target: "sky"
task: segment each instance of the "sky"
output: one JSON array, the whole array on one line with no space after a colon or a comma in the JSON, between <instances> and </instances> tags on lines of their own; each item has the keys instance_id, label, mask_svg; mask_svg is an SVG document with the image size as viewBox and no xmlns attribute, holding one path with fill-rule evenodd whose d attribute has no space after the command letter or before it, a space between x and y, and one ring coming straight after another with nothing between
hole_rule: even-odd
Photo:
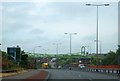
<instances>
[{"instance_id":1,"label":"sky","mask_svg":"<svg viewBox=\"0 0 120 81\"><path fill-rule=\"evenodd\" d=\"M71 38L72 44L72 53L79 52L81 47L83 46L87 46L91 47L91 52L95 54L96 48L94 40L96 39L96 7L94 6L88 6L84 5L88 2L78 2L74 1L72 2L68 1L64 2L46 1L43 1L41 2L2 2L0 5L0 10L2 10L2 19L0 20L2 23L1 37L0 37L2 45L1 49L5 51L6 51L7 47L13 47L19 45L22 49L23 50L27 52L32 52L47 53L51 54L56 53L56 46L55 44L59 43L58 48L58 52L61 53L69 53L69 42L70 36L63 33L77 33L77 35L72 35L72 40ZM108 7L103 6L99 7L99 15L98 19L99 25L99 40L101 41L101 45L102 53L106 53L110 51L110 50L114 51L117 49L118 43L118 2L109 2L110 6ZM89 2L95 4L101 4L104 2ZM88 50L88 48L85 49Z\"/></svg>"}]
</instances>

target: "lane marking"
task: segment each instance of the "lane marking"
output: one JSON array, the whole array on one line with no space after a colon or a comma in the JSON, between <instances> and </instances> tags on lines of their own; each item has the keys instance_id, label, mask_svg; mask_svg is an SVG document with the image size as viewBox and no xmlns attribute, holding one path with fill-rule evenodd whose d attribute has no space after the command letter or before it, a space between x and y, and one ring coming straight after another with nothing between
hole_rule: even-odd
<instances>
[{"instance_id":1,"label":"lane marking","mask_svg":"<svg viewBox=\"0 0 120 81\"><path fill-rule=\"evenodd\" d=\"M78 76L81 77L81 75Z\"/></svg>"}]
</instances>

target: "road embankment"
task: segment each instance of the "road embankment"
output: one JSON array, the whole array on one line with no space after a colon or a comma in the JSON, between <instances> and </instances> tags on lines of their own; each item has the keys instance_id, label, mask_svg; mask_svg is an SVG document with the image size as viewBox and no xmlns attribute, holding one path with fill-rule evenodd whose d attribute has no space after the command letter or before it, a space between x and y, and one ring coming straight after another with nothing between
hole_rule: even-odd
<instances>
[{"instance_id":1,"label":"road embankment","mask_svg":"<svg viewBox=\"0 0 120 81\"><path fill-rule=\"evenodd\" d=\"M32 70L24 71L26 70L19 72L15 73L17 72L11 73L2 73L3 81L5 80L6 81L11 81L9 80L14 81L18 80L27 81L35 81L33 80L37 81L35 80L43 81L47 81L49 78L49 74L50 76L49 72L43 69L39 70L34 70L30 69ZM24 73L25 72L27 73ZM20 73L21 73L21 74L20 75ZM4 76L4 77L3 78L3 76Z\"/></svg>"},{"instance_id":2,"label":"road embankment","mask_svg":"<svg viewBox=\"0 0 120 81\"><path fill-rule=\"evenodd\" d=\"M5 77L12 76L23 73L28 72L27 70L13 70L15 71L11 70L5 70L7 71L0 72L0 77Z\"/></svg>"}]
</instances>

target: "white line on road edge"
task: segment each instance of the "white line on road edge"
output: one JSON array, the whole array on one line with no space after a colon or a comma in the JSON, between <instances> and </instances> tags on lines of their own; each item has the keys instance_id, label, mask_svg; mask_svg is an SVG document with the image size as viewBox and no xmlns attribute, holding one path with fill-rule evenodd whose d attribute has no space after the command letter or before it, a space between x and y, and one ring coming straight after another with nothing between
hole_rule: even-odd
<instances>
[{"instance_id":1,"label":"white line on road edge","mask_svg":"<svg viewBox=\"0 0 120 81\"><path fill-rule=\"evenodd\" d=\"M81 77L81 75L78 76Z\"/></svg>"},{"instance_id":2,"label":"white line on road edge","mask_svg":"<svg viewBox=\"0 0 120 81\"><path fill-rule=\"evenodd\" d=\"M47 70L48 74L44 80L42 81L47 81L49 79L50 75L50 74ZM44 71L45 71L45 70L44 69Z\"/></svg>"}]
</instances>

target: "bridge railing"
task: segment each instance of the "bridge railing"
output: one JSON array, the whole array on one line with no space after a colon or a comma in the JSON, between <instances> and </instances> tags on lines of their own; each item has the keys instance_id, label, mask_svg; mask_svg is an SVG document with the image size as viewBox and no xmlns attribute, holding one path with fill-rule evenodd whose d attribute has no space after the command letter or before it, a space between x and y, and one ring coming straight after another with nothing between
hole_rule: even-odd
<instances>
[{"instance_id":1,"label":"bridge railing","mask_svg":"<svg viewBox=\"0 0 120 81\"><path fill-rule=\"evenodd\" d=\"M88 66L86 69L87 71L96 72L111 73L114 74L120 74L120 65L107 65L105 66Z\"/></svg>"}]
</instances>

